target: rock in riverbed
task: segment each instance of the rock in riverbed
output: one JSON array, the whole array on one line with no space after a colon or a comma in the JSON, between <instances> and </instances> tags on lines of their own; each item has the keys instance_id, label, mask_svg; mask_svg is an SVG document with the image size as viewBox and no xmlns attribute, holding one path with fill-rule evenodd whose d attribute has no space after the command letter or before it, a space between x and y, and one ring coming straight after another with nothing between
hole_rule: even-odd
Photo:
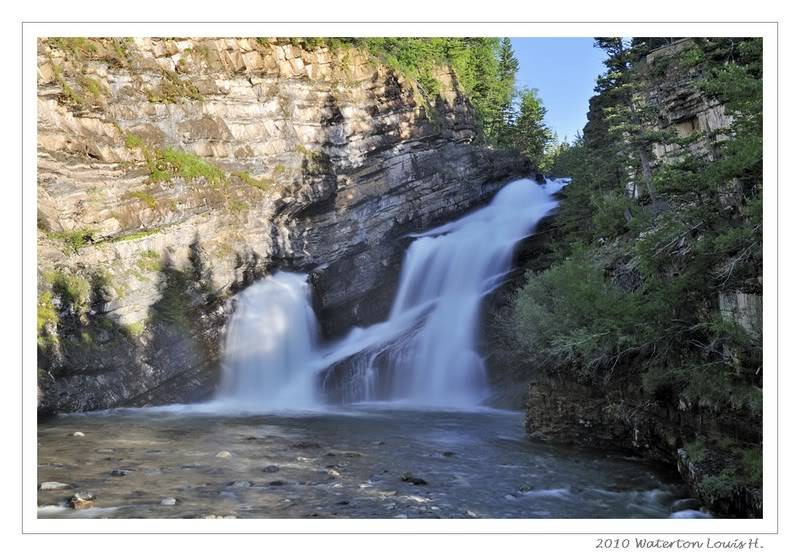
<instances>
[{"instance_id":1,"label":"rock in riverbed","mask_svg":"<svg viewBox=\"0 0 800 556\"><path fill-rule=\"evenodd\" d=\"M215 457L220 458L229 458L231 457L231 453L228 451L223 450L223 451L218 452L215 456Z\"/></svg>"},{"instance_id":2,"label":"rock in riverbed","mask_svg":"<svg viewBox=\"0 0 800 556\"><path fill-rule=\"evenodd\" d=\"M131 471L133 470L118 468L114 468L111 472L111 476L119 477L128 475L133 472Z\"/></svg>"},{"instance_id":3,"label":"rock in riverbed","mask_svg":"<svg viewBox=\"0 0 800 556\"><path fill-rule=\"evenodd\" d=\"M84 433L80 431L75 431L77 432L73 432L72 435L74 437L84 437L85 435Z\"/></svg>"},{"instance_id":4,"label":"rock in riverbed","mask_svg":"<svg viewBox=\"0 0 800 556\"><path fill-rule=\"evenodd\" d=\"M168 497L161 500L160 505L165 506L174 506L177 504L177 500L172 497Z\"/></svg>"},{"instance_id":5,"label":"rock in riverbed","mask_svg":"<svg viewBox=\"0 0 800 556\"><path fill-rule=\"evenodd\" d=\"M70 507L76 510L79 510L91 508L95 506L96 497L93 494L84 492L75 493L70 499L69 502Z\"/></svg>"},{"instance_id":6,"label":"rock in riverbed","mask_svg":"<svg viewBox=\"0 0 800 556\"><path fill-rule=\"evenodd\" d=\"M311 441L301 441L291 445L292 448L299 449L318 449L322 447L319 443Z\"/></svg>"},{"instance_id":7,"label":"rock in riverbed","mask_svg":"<svg viewBox=\"0 0 800 556\"><path fill-rule=\"evenodd\" d=\"M406 472L401 476L401 480L417 486L426 485L428 484L426 480L415 476L408 472Z\"/></svg>"},{"instance_id":8,"label":"rock in riverbed","mask_svg":"<svg viewBox=\"0 0 800 556\"><path fill-rule=\"evenodd\" d=\"M279 466L275 465L268 465L262 469L263 472L268 473L275 473L279 471L280 470Z\"/></svg>"},{"instance_id":9,"label":"rock in riverbed","mask_svg":"<svg viewBox=\"0 0 800 556\"><path fill-rule=\"evenodd\" d=\"M54 481L49 481L40 483L40 490L44 491L61 490L67 489L71 486L65 483Z\"/></svg>"}]
</instances>

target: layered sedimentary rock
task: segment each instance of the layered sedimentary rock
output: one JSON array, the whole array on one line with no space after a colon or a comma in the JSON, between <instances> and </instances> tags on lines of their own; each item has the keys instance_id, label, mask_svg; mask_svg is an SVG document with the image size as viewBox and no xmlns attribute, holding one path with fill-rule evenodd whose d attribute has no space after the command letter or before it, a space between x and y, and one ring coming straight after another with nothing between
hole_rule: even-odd
<instances>
[{"instance_id":1,"label":"layered sedimentary rock","mask_svg":"<svg viewBox=\"0 0 800 556\"><path fill-rule=\"evenodd\" d=\"M209 395L217 381L221 340L234 293L276 267L311 272L325 335L337 335L353 324L366 324L385 316L408 232L421 230L483 202L504 182L530 171L522 159L482 146L474 112L445 67L438 76L442 92L436 99L424 99L413 84L355 48L304 48L280 39L52 39L39 41L38 150L39 349L40 407L43 412L85 410L117 406L192 400Z\"/></svg>"}]
</instances>

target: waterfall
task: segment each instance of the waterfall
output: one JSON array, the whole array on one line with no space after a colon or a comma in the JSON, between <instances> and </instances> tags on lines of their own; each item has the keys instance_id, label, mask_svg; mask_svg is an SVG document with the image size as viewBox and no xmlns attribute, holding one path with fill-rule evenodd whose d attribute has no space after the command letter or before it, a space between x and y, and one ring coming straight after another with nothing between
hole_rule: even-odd
<instances>
[{"instance_id":1,"label":"waterfall","mask_svg":"<svg viewBox=\"0 0 800 556\"><path fill-rule=\"evenodd\" d=\"M317 321L310 303L310 288L304 275L284 272L280 272L261 280L241 292L236 299L236 307L227 332L224 349L222 382L218 398L219 402L234 405L238 408L308 408L318 404L318 399L313 362L317 344L318 330Z\"/></svg>"},{"instance_id":2,"label":"waterfall","mask_svg":"<svg viewBox=\"0 0 800 556\"><path fill-rule=\"evenodd\" d=\"M324 397L346 402L389 400L419 405L468 407L478 405L488 395L485 365L477 349L482 298L502 281L511 268L514 246L534 229L537 223L558 205L551 195L565 185L567 180L548 180L543 186L526 179L512 182L499 191L489 205L455 221L416 236L405 255L398 290L388 320L363 329L357 327L343 340L331 346L318 346L316 321L309 302L309 288L303 275L280 273L263 280L243 291L229 329L225 349L225 372L221 397L271 407L301 408L315 405Z\"/></svg>"}]
</instances>

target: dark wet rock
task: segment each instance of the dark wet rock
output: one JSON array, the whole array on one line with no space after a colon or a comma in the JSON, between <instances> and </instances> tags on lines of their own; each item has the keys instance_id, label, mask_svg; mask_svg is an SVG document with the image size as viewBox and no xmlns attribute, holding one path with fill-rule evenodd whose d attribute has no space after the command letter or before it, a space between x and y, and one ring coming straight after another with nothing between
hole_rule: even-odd
<instances>
[{"instance_id":1,"label":"dark wet rock","mask_svg":"<svg viewBox=\"0 0 800 556\"><path fill-rule=\"evenodd\" d=\"M687 510L700 510L702 505L699 499L692 498L688 498L682 499L676 501L672 504L670 509L671 513L681 512Z\"/></svg>"},{"instance_id":2,"label":"dark wet rock","mask_svg":"<svg viewBox=\"0 0 800 556\"><path fill-rule=\"evenodd\" d=\"M275 473L279 471L280 470L279 466L275 465L268 465L262 469L263 472L268 473Z\"/></svg>"},{"instance_id":3,"label":"dark wet rock","mask_svg":"<svg viewBox=\"0 0 800 556\"><path fill-rule=\"evenodd\" d=\"M291 445L292 448L299 449L318 449L322 447L319 443L311 441L301 441Z\"/></svg>"},{"instance_id":4,"label":"dark wet rock","mask_svg":"<svg viewBox=\"0 0 800 556\"><path fill-rule=\"evenodd\" d=\"M426 485L428 484L426 480L415 476L408 472L406 472L401 476L401 480L416 486Z\"/></svg>"},{"instance_id":5,"label":"dark wet rock","mask_svg":"<svg viewBox=\"0 0 800 556\"><path fill-rule=\"evenodd\" d=\"M372 443L372 444L376 446L380 446L385 444L385 442L383 440L379 440Z\"/></svg>"},{"instance_id":6,"label":"dark wet rock","mask_svg":"<svg viewBox=\"0 0 800 556\"><path fill-rule=\"evenodd\" d=\"M347 500L343 500L335 503L337 504L335 505L348 505L351 503Z\"/></svg>"},{"instance_id":7,"label":"dark wet rock","mask_svg":"<svg viewBox=\"0 0 800 556\"><path fill-rule=\"evenodd\" d=\"M455 456L455 452L451 451L445 451L441 454L445 457L451 457Z\"/></svg>"},{"instance_id":8,"label":"dark wet rock","mask_svg":"<svg viewBox=\"0 0 800 556\"><path fill-rule=\"evenodd\" d=\"M73 495L69 500L69 504L73 509L78 510L86 509L91 508L95 506L96 498L93 494L86 492L78 492Z\"/></svg>"},{"instance_id":9,"label":"dark wet rock","mask_svg":"<svg viewBox=\"0 0 800 556\"><path fill-rule=\"evenodd\" d=\"M523 493L528 492L530 492L532 489L533 488L529 485L525 484L525 485L520 486L518 490Z\"/></svg>"},{"instance_id":10,"label":"dark wet rock","mask_svg":"<svg viewBox=\"0 0 800 556\"><path fill-rule=\"evenodd\" d=\"M132 473L132 470L119 468L114 468L111 472L112 477L113 476L118 477L126 476Z\"/></svg>"},{"instance_id":11,"label":"dark wet rock","mask_svg":"<svg viewBox=\"0 0 800 556\"><path fill-rule=\"evenodd\" d=\"M43 491L62 490L70 488L70 484L54 481L47 481L41 483L39 488Z\"/></svg>"},{"instance_id":12,"label":"dark wet rock","mask_svg":"<svg viewBox=\"0 0 800 556\"><path fill-rule=\"evenodd\" d=\"M332 451L325 454L326 457L337 457L350 458L363 457L362 453L353 451L341 452L337 453Z\"/></svg>"},{"instance_id":13,"label":"dark wet rock","mask_svg":"<svg viewBox=\"0 0 800 556\"><path fill-rule=\"evenodd\" d=\"M286 481L282 480L273 480L268 483L268 486L273 487L284 486L287 484Z\"/></svg>"}]
</instances>

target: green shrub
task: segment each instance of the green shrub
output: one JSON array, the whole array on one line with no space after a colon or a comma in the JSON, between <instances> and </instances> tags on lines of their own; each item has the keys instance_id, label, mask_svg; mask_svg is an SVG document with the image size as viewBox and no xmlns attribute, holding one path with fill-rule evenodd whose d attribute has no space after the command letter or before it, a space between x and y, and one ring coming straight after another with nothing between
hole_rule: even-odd
<instances>
[{"instance_id":1,"label":"green shrub","mask_svg":"<svg viewBox=\"0 0 800 556\"><path fill-rule=\"evenodd\" d=\"M39 294L37 308L37 329L40 333L46 328L57 325L58 319L58 315L54 306L52 292L47 289Z\"/></svg>"},{"instance_id":2,"label":"green shrub","mask_svg":"<svg viewBox=\"0 0 800 556\"><path fill-rule=\"evenodd\" d=\"M52 283L53 292L60 297L62 306L68 308L74 315L81 315L88 310L91 294L91 284L87 279L77 274L70 273L65 271L57 271L47 274L46 278Z\"/></svg>"},{"instance_id":3,"label":"green shrub","mask_svg":"<svg viewBox=\"0 0 800 556\"><path fill-rule=\"evenodd\" d=\"M761 486L763 475L763 451L760 445L758 448L741 448L738 450L739 456L739 462L740 474L746 482L752 485Z\"/></svg>"},{"instance_id":4,"label":"green shrub","mask_svg":"<svg viewBox=\"0 0 800 556\"><path fill-rule=\"evenodd\" d=\"M140 191L128 193L127 197L137 200L151 209L155 209L157 206L157 202L154 196L148 192Z\"/></svg>"},{"instance_id":5,"label":"green shrub","mask_svg":"<svg viewBox=\"0 0 800 556\"><path fill-rule=\"evenodd\" d=\"M50 239L62 242L65 246L68 249L76 254L80 253L80 249L93 242L93 238L94 230L87 228L79 228L73 230L58 232L47 232L46 234Z\"/></svg>"},{"instance_id":6,"label":"green shrub","mask_svg":"<svg viewBox=\"0 0 800 556\"><path fill-rule=\"evenodd\" d=\"M686 445L687 454L691 462L696 464L702 462L705 458L706 454L706 450L704 440L702 437L699 437L692 442Z\"/></svg>"},{"instance_id":7,"label":"green shrub","mask_svg":"<svg viewBox=\"0 0 800 556\"><path fill-rule=\"evenodd\" d=\"M202 100L203 97L198 88L188 79L182 79L174 72L163 69L161 80L159 86L155 89L151 89L148 94L148 100L153 103L172 104L176 103L184 99L197 100Z\"/></svg>"},{"instance_id":8,"label":"green shrub","mask_svg":"<svg viewBox=\"0 0 800 556\"><path fill-rule=\"evenodd\" d=\"M717 500L730 498L739 484L733 469L727 468L718 474L706 476L697 487L704 499L709 500Z\"/></svg>"},{"instance_id":9,"label":"green shrub","mask_svg":"<svg viewBox=\"0 0 800 556\"><path fill-rule=\"evenodd\" d=\"M621 192L606 192L593 195L592 200L593 208L592 223L596 235L605 238L615 238L625 233L628 229L628 221L626 217L626 210L632 219L634 213L638 208L632 200Z\"/></svg>"},{"instance_id":10,"label":"green shrub","mask_svg":"<svg viewBox=\"0 0 800 556\"><path fill-rule=\"evenodd\" d=\"M213 186L226 184L227 175L218 167L196 155L172 148L156 150L148 159L148 165L150 169L150 178L152 182L161 182L170 181L174 177L181 177L187 180L194 180L200 178L204 178L208 184Z\"/></svg>"},{"instance_id":11,"label":"green shrub","mask_svg":"<svg viewBox=\"0 0 800 556\"><path fill-rule=\"evenodd\" d=\"M144 147L145 143L144 139L140 136L133 133L126 133L124 137L125 146L130 150L139 149Z\"/></svg>"},{"instance_id":12,"label":"green shrub","mask_svg":"<svg viewBox=\"0 0 800 556\"><path fill-rule=\"evenodd\" d=\"M162 269L162 265L160 257L154 250L144 250L139 256L136 263L137 267L143 271L156 272L160 271Z\"/></svg>"},{"instance_id":13,"label":"green shrub","mask_svg":"<svg viewBox=\"0 0 800 556\"><path fill-rule=\"evenodd\" d=\"M232 174L248 185L256 188L262 191L268 191L275 187L275 182L266 178L258 179L254 178L248 171L239 171Z\"/></svg>"},{"instance_id":14,"label":"green shrub","mask_svg":"<svg viewBox=\"0 0 800 556\"><path fill-rule=\"evenodd\" d=\"M522 347L530 354L550 356L567 365L575 366L587 378L593 370L605 364L611 364L629 350L634 351L637 346L644 347L658 332L658 305L639 292L626 293L611 284L584 251L578 249L571 257L539 274L528 274L526 283L516 295L513 313L515 334Z\"/></svg>"},{"instance_id":15,"label":"green shrub","mask_svg":"<svg viewBox=\"0 0 800 556\"><path fill-rule=\"evenodd\" d=\"M139 321L129 324L127 327L127 332L132 336L136 337L141 336L144 332L147 324L143 321Z\"/></svg>"}]
</instances>

